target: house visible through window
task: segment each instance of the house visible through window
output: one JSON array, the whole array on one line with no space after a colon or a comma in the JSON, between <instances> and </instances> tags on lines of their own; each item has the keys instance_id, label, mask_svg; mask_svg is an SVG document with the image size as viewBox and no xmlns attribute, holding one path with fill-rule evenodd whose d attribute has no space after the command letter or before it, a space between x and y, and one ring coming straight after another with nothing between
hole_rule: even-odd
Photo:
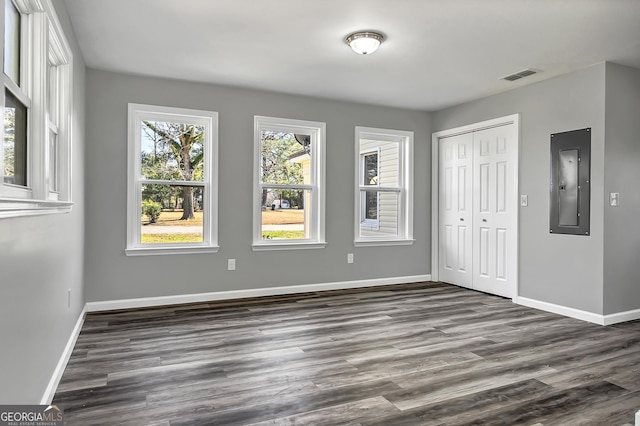
<instances>
[{"instance_id":1,"label":"house visible through window","mask_svg":"<svg viewBox=\"0 0 640 426\"><path fill-rule=\"evenodd\" d=\"M362 208L362 228L378 229L378 217L379 213L378 194L378 190L366 190L361 192L361 196L365 200L361 200ZM362 180L360 184L364 186L374 187L378 187L379 161L379 149L372 152L362 153L362 165L361 169L362 173Z\"/></svg>"},{"instance_id":2,"label":"house visible through window","mask_svg":"<svg viewBox=\"0 0 640 426\"><path fill-rule=\"evenodd\" d=\"M217 184L214 179L217 174L217 113L146 105L129 104L130 145L129 156L129 197L128 254L143 254L145 249L155 249L146 253L178 253L195 249L217 251Z\"/></svg>"},{"instance_id":3,"label":"house visible through window","mask_svg":"<svg viewBox=\"0 0 640 426\"><path fill-rule=\"evenodd\" d=\"M412 242L412 162L413 133L409 132L356 127L357 173L356 231L355 239L356 245L387 244L408 244Z\"/></svg>"},{"instance_id":4,"label":"house visible through window","mask_svg":"<svg viewBox=\"0 0 640 426\"><path fill-rule=\"evenodd\" d=\"M286 248L324 246L324 123L262 117L256 117L255 149L256 153L256 190L254 209L254 249L281 249Z\"/></svg>"}]
</instances>

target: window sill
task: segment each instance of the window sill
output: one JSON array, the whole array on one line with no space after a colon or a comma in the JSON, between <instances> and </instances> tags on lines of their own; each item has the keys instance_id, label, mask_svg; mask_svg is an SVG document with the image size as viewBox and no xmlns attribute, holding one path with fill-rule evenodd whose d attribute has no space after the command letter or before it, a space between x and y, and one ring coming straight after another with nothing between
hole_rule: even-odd
<instances>
[{"instance_id":1,"label":"window sill","mask_svg":"<svg viewBox=\"0 0 640 426\"><path fill-rule=\"evenodd\" d=\"M126 256L141 256L164 255L198 254L205 253L217 253L219 250L219 246L215 245L208 245L206 246L194 246L190 247L186 246L170 247L166 246L158 247L143 247L129 248L125 249Z\"/></svg>"},{"instance_id":2,"label":"window sill","mask_svg":"<svg viewBox=\"0 0 640 426\"><path fill-rule=\"evenodd\" d=\"M378 246L392 246L409 245L413 245L416 239L395 239L391 240L354 240L354 247Z\"/></svg>"},{"instance_id":3,"label":"window sill","mask_svg":"<svg viewBox=\"0 0 640 426\"><path fill-rule=\"evenodd\" d=\"M287 250L312 249L321 249L327 246L327 242L301 242L295 243L287 241L280 243L281 242L257 243L252 244L252 251Z\"/></svg>"},{"instance_id":4,"label":"window sill","mask_svg":"<svg viewBox=\"0 0 640 426\"><path fill-rule=\"evenodd\" d=\"M72 202L22 199L18 199L0 198L0 219L5 218L40 215L51 214L67 213L71 212L73 204Z\"/></svg>"}]
</instances>

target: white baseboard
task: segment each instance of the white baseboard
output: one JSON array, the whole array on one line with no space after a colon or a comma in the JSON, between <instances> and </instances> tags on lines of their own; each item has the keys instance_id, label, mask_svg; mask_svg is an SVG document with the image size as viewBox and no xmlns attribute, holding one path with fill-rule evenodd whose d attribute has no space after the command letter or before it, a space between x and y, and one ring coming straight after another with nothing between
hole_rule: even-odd
<instances>
[{"instance_id":1,"label":"white baseboard","mask_svg":"<svg viewBox=\"0 0 640 426\"><path fill-rule=\"evenodd\" d=\"M627 311L611 314L603 315L554 304L520 296L513 299L515 303L549 312L554 313L600 325L611 325L624 322L640 319L640 309Z\"/></svg>"},{"instance_id":2,"label":"white baseboard","mask_svg":"<svg viewBox=\"0 0 640 426\"><path fill-rule=\"evenodd\" d=\"M524 297L519 296L514 298L514 302L521 305L557 314L601 325L605 325L605 319L603 315L554 304Z\"/></svg>"},{"instance_id":3,"label":"white baseboard","mask_svg":"<svg viewBox=\"0 0 640 426\"><path fill-rule=\"evenodd\" d=\"M94 302L87 302L85 311L92 312L137 308L190 303L269 296L313 292L331 290L337 290L419 282L431 281L431 274L421 275L363 280L300 285L238 290L191 294L141 298Z\"/></svg>"},{"instance_id":4,"label":"white baseboard","mask_svg":"<svg viewBox=\"0 0 640 426\"><path fill-rule=\"evenodd\" d=\"M627 311L611 314L604 315L604 325L610 325L640 319L640 309L633 310Z\"/></svg>"},{"instance_id":5,"label":"white baseboard","mask_svg":"<svg viewBox=\"0 0 640 426\"><path fill-rule=\"evenodd\" d=\"M40 402L41 405L47 405L51 404L59 383L61 379L71 355L78 337L82 328L86 315L87 309L86 304L81 312L74 328L69 338L62 354Z\"/></svg>"}]
</instances>

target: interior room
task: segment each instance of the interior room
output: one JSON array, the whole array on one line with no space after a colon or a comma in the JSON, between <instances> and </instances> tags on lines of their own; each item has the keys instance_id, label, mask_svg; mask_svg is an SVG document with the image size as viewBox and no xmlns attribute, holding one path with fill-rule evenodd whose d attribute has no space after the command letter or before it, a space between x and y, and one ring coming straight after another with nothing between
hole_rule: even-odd
<instances>
[{"instance_id":1,"label":"interior room","mask_svg":"<svg viewBox=\"0 0 640 426\"><path fill-rule=\"evenodd\" d=\"M362 1L347 2L156 0L4 0L3 29L5 123L0 194L0 405L56 405L69 424L583 424L640 425L640 349L639 215L640 145L640 1L628 0Z\"/></svg>"}]
</instances>

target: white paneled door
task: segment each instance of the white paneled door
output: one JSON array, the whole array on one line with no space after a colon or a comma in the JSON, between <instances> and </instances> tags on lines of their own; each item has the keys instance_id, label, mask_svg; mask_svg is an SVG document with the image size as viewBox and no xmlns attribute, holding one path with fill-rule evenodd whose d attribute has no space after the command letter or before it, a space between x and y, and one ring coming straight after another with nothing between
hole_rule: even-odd
<instances>
[{"instance_id":1,"label":"white paneled door","mask_svg":"<svg viewBox=\"0 0 640 426\"><path fill-rule=\"evenodd\" d=\"M472 227L473 223L472 206L472 169L474 156L473 151L473 137L471 133L441 139L440 149L440 197L439 201L440 211L440 230L441 252L439 258L440 266L440 280L466 287L472 288Z\"/></svg>"},{"instance_id":2,"label":"white paneled door","mask_svg":"<svg viewBox=\"0 0 640 426\"><path fill-rule=\"evenodd\" d=\"M515 124L473 132L474 161L473 198L473 289L508 297L515 297L515 266L517 259L517 192L515 174L517 159L517 133Z\"/></svg>"},{"instance_id":3,"label":"white paneled door","mask_svg":"<svg viewBox=\"0 0 640 426\"><path fill-rule=\"evenodd\" d=\"M518 137L516 124L508 124L439 139L439 277L441 281L507 297L516 297L517 245L517 195L516 178L518 155Z\"/></svg>"}]
</instances>

